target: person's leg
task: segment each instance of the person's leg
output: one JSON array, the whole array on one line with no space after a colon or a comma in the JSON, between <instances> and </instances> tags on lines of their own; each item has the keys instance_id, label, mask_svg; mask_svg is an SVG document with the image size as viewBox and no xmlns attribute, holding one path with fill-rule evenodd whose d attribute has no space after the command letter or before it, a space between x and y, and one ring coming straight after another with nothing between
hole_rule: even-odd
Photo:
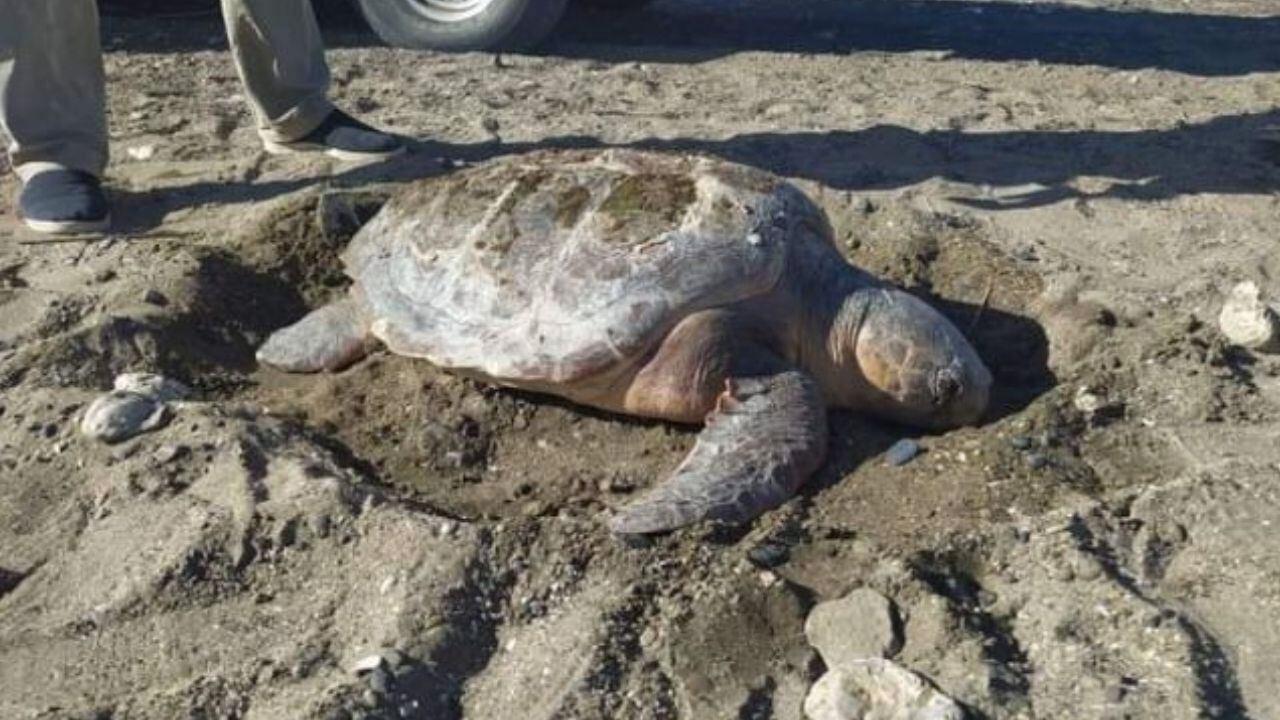
<instances>
[{"instance_id":1,"label":"person's leg","mask_svg":"<svg viewBox=\"0 0 1280 720\"><path fill-rule=\"evenodd\" d=\"M333 107L326 96L329 85L329 74L319 29L309 0L221 0L232 53L258 123L259 133L268 151L280 153L310 151L323 151L342 159L361 159L387 156L402 149L398 141L355 120Z\"/></svg>"},{"instance_id":2,"label":"person's leg","mask_svg":"<svg viewBox=\"0 0 1280 720\"><path fill-rule=\"evenodd\" d=\"M12 166L24 185L19 201L24 223L44 232L87 232L105 229L108 220L106 200L98 183L108 159L103 65L100 46L97 9L94 0L0 0L0 113L0 124L9 138L8 150Z\"/></svg>"}]
</instances>

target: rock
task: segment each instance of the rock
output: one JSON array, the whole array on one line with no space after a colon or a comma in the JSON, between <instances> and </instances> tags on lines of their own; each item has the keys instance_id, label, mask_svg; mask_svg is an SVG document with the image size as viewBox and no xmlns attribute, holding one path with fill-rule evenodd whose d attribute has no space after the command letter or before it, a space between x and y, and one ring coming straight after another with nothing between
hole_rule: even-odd
<instances>
[{"instance_id":1,"label":"rock","mask_svg":"<svg viewBox=\"0 0 1280 720\"><path fill-rule=\"evenodd\" d=\"M209 133L219 140L224 142L228 140L240 124L239 118L235 115L224 112L217 112L211 119L208 126Z\"/></svg>"},{"instance_id":2,"label":"rock","mask_svg":"<svg viewBox=\"0 0 1280 720\"><path fill-rule=\"evenodd\" d=\"M1252 282L1244 282L1235 286L1229 295L1219 315L1219 325L1222 332L1232 344L1263 352L1280 352L1280 318L1274 308L1263 301L1259 288Z\"/></svg>"},{"instance_id":3,"label":"rock","mask_svg":"<svg viewBox=\"0 0 1280 720\"><path fill-rule=\"evenodd\" d=\"M804 711L809 720L964 720L965 714L961 707L918 675L888 660L872 658L859 661L830 670L812 686L804 703Z\"/></svg>"},{"instance_id":4,"label":"rock","mask_svg":"<svg viewBox=\"0 0 1280 720\"><path fill-rule=\"evenodd\" d=\"M920 453L921 449L918 443L908 438L904 438L895 443L885 454L885 459L888 464L892 466L900 466L909 462L913 459Z\"/></svg>"},{"instance_id":5,"label":"rock","mask_svg":"<svg viewBox=\"0 0 1280 720\"><path fill-rule=\"evenodd\" d=\"M145 161L151 159L155 154L157 148L153 145L129 146L126 151L127 155L132 159L140 161Z\"/></svg>"},{"instance_id":6,"label":"rock","mask_svg":"<svg viewBox=\"0 0 1280 720\"><path fill-rule=\"evenodd\" d=\"M1073 403L1077 410L1086 414L1093 414L1103 407L1104 401L1099 395L1095 393L1087 386L1081 386L1074 397Z\"/></svg>"},{"instance_id":7,"label":"rock","mask_svg":"<svg viewBox=\"0 0 1280 720\"><path fill-rule=\"evenodd\" d=\"M149 289L144 292L143 301L149 304L161 307L167 306L169 301L165 295L156 289Z\"/></svg>"},{"instance_id":8,"label":"rock","mask_svg":"<svg viewBox=\"0 0 1280 720\"><path fill-rule=\"evenodd\" d=\"M162 426L168 417L167 406L154 398L130 391L114 390L94 400L86 411L81 423L81 432L88 437L110 443L118 442Z\"/></svg>"},{"instance_id":9,"label":"rock","mask_svg":"<svg viewBox=\"0 0 1280 720\"><path fill-rule=\"evenodd\" d=\"M325 538L329 536L331 529L331 518L326 514L321 513L314 515L308 517L308 525L316 537Z\"/></svg>"},{"instance_id":10,"label":"rock","mask_svg":"<svg viewBox=\"0 0 1280 720\"><path fill-rule=\"evenodd\" d=\"M751 549L748 553L749 560L754 564L763 568L772 568L784 564L789 558L789 548L784 544L772 541L766 541Z\"/></svg>"},{"instance_id":11,"label":"rock","mask_svg":"<svg viewBox=\"0 0 1280 720\"><path fill-rule=\"evenodd\" d=\"M161 402L169 402L187 399L191 394L191 390L182 383L156 374L140 373L124 373L116 377L113 384L114 390L131 392L149 397Z\"/></svg>"},{"instance_id":12,"label":"rock","mask_svg":"<svg viewBox=\"0 0 1280 720\"><path fill-rule=\"evenodd\" d=\"M1041 453L1037 453L1033 452L1026 455L1024 459L1027 465L1033 470L1039 470L1047 467L1050 463L1049 458L1045 455Z\"/></svg>"},{"instance_id":13,"label":"rock","mask_svg":"<svg viewBox=\"0 0 1280 720\"><path fill-rule=\"evenodd\" d=\"M370 672L384 667L385 661L381 654L375 653L362 658L352 665L351 672L358 675Z\"/></svg>"},{"instance_id":14,"label":"rock","mask_svg":"<svg viewBox=\"0 0 1280 720\"><path fill-rule=\"evenodd\" d=\"M902 647L902 640L894 620L895 612L891 601L871 588L859 588L839 599L820 603L809 613L804 628L808 641L819 653L828 667L833 668L870 658L892 657Z\"/></svg>"},{"instance_id":15,"label":"rock","mask_svg":"<svg viewBox=\"0 0 1280 720\"><path fill-rule=\"evenodd\" d=\"M190 452L187 446L179 444L164 444L153 453L153 460L158 464L165 464L181 458Z\"/></svg>"},{"instance_id":16,"label":"rock","mask_svg":"<svg viewBox=\"0 0 1280 720\"><path fill-rule=\"evenodd\" d=\"M408 663L408 658L402 653L395 649L387 649L382 652L381 655L388 668L393 671Z\"/></svg>"},{"instance_id":17,"label":"rock","mask_svg":"<svg viewBox=\"0 0 1280 720\"><path fill-rule=\"evenodd\" d=\"M389 688L389 674L381 667L376 667L367 675L366 679L370 689L381 695L386 694Z\"/></svg>"},{"instance_id":18,"label":"rock","mask_svg":"<svg viewBox=\"0 0 1280 720\"><path fill-rule=\"evenodd\" d=\"M316 209L316 223L321 232L327 237L342 237L352 235L362 224L351 193L343 192L327 192L318 197Z\"/></svg>"}]
</instances>

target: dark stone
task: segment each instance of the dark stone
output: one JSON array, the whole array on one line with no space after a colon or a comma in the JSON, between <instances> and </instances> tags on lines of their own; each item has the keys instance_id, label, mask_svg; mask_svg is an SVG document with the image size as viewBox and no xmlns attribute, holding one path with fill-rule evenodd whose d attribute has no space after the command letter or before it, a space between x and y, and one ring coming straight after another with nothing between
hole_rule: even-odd
<instances>
[{"instance_id":1,"label":"dark stone","mask_svg":"<svg viewBox=\"0 0 1280 720\"><path fill-rule=\"evenodd\" d=\"M789 558L789 548L784 544L772 541L766 541L751 549L748 553L749 560L754 564L763 568L772 568L786 563Z\"/></svg>"}]
</instances>

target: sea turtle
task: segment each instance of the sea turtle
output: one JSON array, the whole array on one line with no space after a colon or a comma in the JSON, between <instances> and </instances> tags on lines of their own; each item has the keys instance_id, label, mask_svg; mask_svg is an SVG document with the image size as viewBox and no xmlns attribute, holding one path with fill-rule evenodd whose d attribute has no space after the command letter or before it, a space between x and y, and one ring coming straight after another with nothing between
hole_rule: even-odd
<instances>
[{"instance_id":1,"label":"sea turtle","mask_svg":"<svg viewBox=\"0 0 1280 720\"><path fill-rule=\"evenodd\" d=\"M609 526L620 534L661 532L702 520L742 523L786 501L823 462L828 440L827 407L846 407L914 426L945 428L977 422L987 406L991 375L963 335L930 305L851 266L836 250L825 214L795 186L760 170L706 157L633 151L546 151L489 162L416 184L391 199L355 236L342 257L353 284L349 295L274 333L258 351L258 360L289 372L335 370L361 358L373 337L397 354L428 359L437 366L491 383L547 393L615 413L706 425L690 453L667 480L613 516Z\"/></svg>"}]
</instances>

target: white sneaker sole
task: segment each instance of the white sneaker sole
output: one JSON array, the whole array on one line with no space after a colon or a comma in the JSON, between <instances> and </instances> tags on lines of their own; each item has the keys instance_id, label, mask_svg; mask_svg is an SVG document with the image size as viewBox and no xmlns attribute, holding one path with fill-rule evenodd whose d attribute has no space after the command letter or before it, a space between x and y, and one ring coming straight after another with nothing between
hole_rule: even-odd
<instances>
[{"instance_id":1,"label":"white sneaker sole","mask_svg":"<svg viewBox=\"0 0 1280 720\"><path fill-rule=\"evenodd\" d=\"M388 159L403 154L407 149L402 145L392 150L380 153L374 152L357 152L338 149L319 144L311 144L293 143L287 144L270 141L264 141L264 148L267 153L274 155L291 155L317 153L322 153L327 156L345 162L357 162Z\"/></svg>"},{"instance_id":2,"label":"white sneaker sole","mask_svg":"<svg viewBox=\"0 0 1280 720\"><path fill-rule=\"evenodd\" d=\"M58 235L93 234L105 233L110 228L110 215L99 220L83 221L50 221L27 218L21 220L26 227L43 234Z\"/></svg>"}]
</instances>

